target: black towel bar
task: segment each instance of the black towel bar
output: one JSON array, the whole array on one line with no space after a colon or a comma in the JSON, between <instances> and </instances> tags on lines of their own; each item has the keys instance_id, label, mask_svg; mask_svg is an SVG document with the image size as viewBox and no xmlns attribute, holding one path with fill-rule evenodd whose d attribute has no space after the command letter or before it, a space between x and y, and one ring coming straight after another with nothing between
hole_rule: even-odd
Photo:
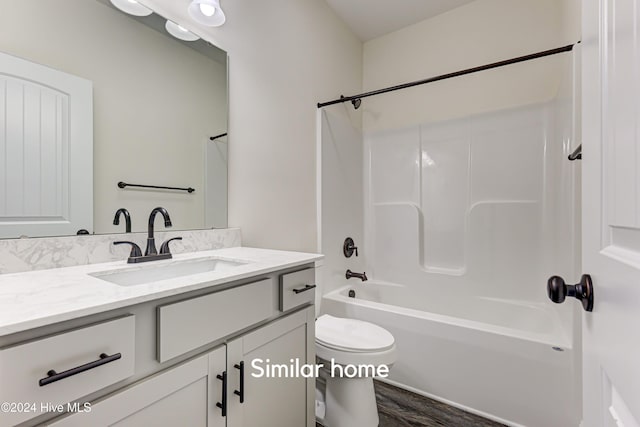
<instances>
[{"instance_id":1,"label":"black towel bar","mask_svg":"<svg viewBox=\"0 0 640 427\"><path fill-rule=\"evenodd\" d=\"M195 192L195 189L191 187L185 188L176 187L162 186L145 185L141 184L136 184L126 183L121 181L116 185L122 189L128 187L138 187L142 188L161 189L171 190L184 191L191 193Z\"/></svg>"}]
</instances>

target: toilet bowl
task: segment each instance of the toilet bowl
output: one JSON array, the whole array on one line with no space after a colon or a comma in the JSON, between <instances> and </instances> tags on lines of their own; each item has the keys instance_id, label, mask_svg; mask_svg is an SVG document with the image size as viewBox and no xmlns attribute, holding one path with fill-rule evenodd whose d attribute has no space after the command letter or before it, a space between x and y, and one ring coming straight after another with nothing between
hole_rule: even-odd
<instances>
[{"instance_id":1,"label":"toilet bowl","mask_svg":"<svg viewBox=\"0 0 640 427\"><path fill-rule=\"evenodd\" d=\"M315 347L317 356L324 367L323 374L326 384L324 395L324 416L320 421L327 427L377 427L379 422L373 384L373 370L379 372L379 366L389 367L396 361L396 350L394 336L383 328L368 322L354 319L340 318L322 314L316 321L315 329L316 333Z\"/></svg>"}]
</instances>

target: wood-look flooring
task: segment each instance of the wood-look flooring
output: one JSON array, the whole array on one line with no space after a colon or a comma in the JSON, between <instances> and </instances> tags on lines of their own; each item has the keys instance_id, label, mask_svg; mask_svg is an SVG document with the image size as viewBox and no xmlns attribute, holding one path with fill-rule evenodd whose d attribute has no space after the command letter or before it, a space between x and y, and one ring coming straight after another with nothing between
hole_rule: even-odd
<instances>
[{"instance_id":1,"label":"wood-look flooring","mask_svg":"<svg viewBox=\"0 0 640 427\"><path fill-rule=\"evenodd\" d=\"M446 404L428 398L375 380L375 388L380 422L379 427L504 427L504 425L464 411ZM316 427L323 427L318 423Z\"/></svg>"}]
</instances>

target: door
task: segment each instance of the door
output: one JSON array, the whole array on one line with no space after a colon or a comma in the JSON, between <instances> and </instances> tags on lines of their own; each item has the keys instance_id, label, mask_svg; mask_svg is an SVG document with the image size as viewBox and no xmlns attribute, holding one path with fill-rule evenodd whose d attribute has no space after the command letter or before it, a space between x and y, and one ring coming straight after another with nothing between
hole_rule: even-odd
<instances>
[{"instance_id":1,"label":"door","mask_svg":"<svg viewBox=\"0 0 640 427\"><path fill-rule=\"evenodd\" d=\"M227 355L229 378L229 415L226 427L310 427L315 426L315 378L307 378L299 375L295 365L311 364L315 363L314 338L314 310L313 306L262 327L227 344ZM280 366L275 372L270 369L276 365ZM241 379L241 368L244 372Z\"/></svg>"},{"instance_id":2,"label":"door","mask_svg":"<svg viewBox=\"0 0 640 427\"><path fill-rule=\"evenodd\" d=\"M583 315L583 427L615 426L640 427L640 148L640 0L583 0L582 76L583 203L583 269L592 276L594 284L594 311Z\"/></svg>"},{"instance_id":3,"label":"door","mask_svg":"<svg viewBox=\"0 0 640 427\"><path fill-rule=\"evenodd\" d=\"M91 232L93 228L93 132L92 83L87 80L0 52L0 238L27 236L31 237L69 235L74 234L81 228Z\"/></svg>"}]
</instances>

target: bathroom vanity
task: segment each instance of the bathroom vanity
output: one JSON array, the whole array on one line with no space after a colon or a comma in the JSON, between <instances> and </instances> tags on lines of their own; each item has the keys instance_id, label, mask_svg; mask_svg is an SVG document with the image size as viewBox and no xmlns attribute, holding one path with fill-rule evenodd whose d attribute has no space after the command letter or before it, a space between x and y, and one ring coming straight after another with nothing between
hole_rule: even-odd
<instances>
[{"instance_id":1,"label":"bathroom vanity","mask_svg":"<svg viewBox=\"0 0 640 427\"><path fill-rule=\"evenodd\" d=\"M314 363L315 271L320 255L237 247L177 255L174 259L132 267L121 261L0 276L0 379L0 402L7 402L0 415L0 427L19 425L84 426L107 426L175 425L219 427L224 426L310 426L314 426L314 378L257 378L252 375L251 362L256 358L284 365L298 358L301 363Z\"/></svg>"}]
</instances>

